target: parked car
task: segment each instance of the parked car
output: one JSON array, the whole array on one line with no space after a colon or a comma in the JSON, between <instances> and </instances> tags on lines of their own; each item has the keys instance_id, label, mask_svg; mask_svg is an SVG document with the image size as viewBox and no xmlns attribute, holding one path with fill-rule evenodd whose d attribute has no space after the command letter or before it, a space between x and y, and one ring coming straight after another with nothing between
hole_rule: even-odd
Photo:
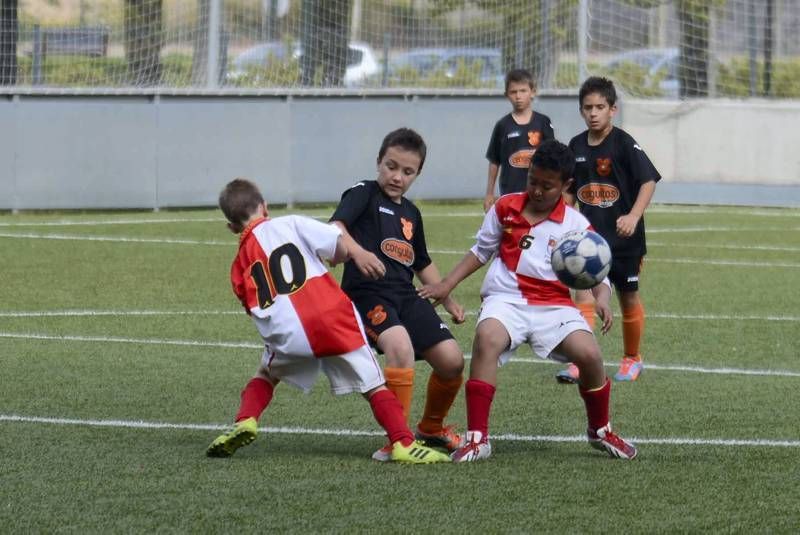
<instances>
[{"instance_id":1,"label":"parked car","mask_svg":"<svg viewBox=\"0 0 800 535\"><path fill-rule=\"evenodd\" d=\"M304 53L300 44L288 45L284 42L269 42L256 45L244 51L233 60L231 68L226 75L226 80L230 83L235 83L245 77L249 71L255 68L264 67L271 61L285 62L291 59L299 61ZM374 76L379 72L380 67L370 46L362 42L350 42L348 46L346 62L346 69L343 79L343 84L347 87L359 87L370 77Z\"/></svg>"},{"instance_id":2,"label":"parked car","mask_svg":"<svg viewBox=\"0 0 800 535\"><path fill-rule=\"evenodd\" d=\"M629 50L615 55L605 65L611 71L619 68L626 63L631 63L640 67L646 71L646 77L645 82L649 84L661 76L658 86L663 96L670 98L678 98L680 94L680 84L678 73L680 58L678 48L645 48Z\"/></svg>"},{"instance_id":3,"label":"parked car","mask_svg":"<svg viewBox=\"0 0 800 535\"><path fill-rule=\"evenodd\" d=\"M504 88L504 75L501 50L492 48L472 48L466 47L450 48L440 47L438 48L419 48L395 55L389 62L388 77L390 85L401 85L409 80L404 80L403 76L410 72L414 74L415 78L422 79L441 71L448 78L454 77L458 68L462 64L468 68L474 67L475 63L480 62L479 81L487 85Z\"/></svg>"}]
</instances>

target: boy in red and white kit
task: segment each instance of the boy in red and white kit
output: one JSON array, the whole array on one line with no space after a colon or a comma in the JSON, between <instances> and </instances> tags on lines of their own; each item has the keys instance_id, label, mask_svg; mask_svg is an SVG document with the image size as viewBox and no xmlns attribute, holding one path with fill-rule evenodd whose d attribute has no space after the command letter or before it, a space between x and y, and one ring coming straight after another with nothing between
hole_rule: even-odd
<instances>
[{"instance_id":1,"label":"boy in red and white kit","mask_svg":"<svg viewBox=\"0 0 800 535\"><path fill-rule=\"evenodd\" d=\"M449 457L416 442L406 423L401 406L395 395L387 389L380 367L369 347L356 309L328 272L322 258L334 264L347 260L348 252L342 242L340 229L305 217L289 216L269 219L266 205L256 185L243 179L234 179L220 193L219 203L231 231L241 235L238 253L232 264L231 277L234 292L254 322L265 343L265 348L259 369L242 392L240 406L233 429L214 440L207 449L207 456L226 457L256 439L258 418L270 403L276 384L283 381L309 392L321 370L328 378L334 395L359 392L368 400L375 418L385 431L392 445L391 460L412 463L447 462Z\"/></svg>"},{"instance_id":2,"label":"boy in red and white kit","mask_svg":"<svg viewBox=\"0 0 800 535\"><path fill-rule=\"evenodd\" d=\"M591 228L585 217L564 203L561 195L570 187L575 157L566 146L553 139L542 143L534 155L529 172L527 191L502 196L488 212L478 233L476 244L440 283L424 286L419 293L423 297L439 300L447 297L457 284L495 257L488 270L481 289L482 304L473 345L470 377L465 386L468 424L466 444L450 455L454 462L467 462L489 457L491 453L488 431L489 415L496 389L498 365L503 365L518 346L527 341L539 357L574 363L580 370L579 392L584 401L588 419L587 437L591 446L605 451L612 457L632 459L637 455L636 447L612 432L609 417L610 382L606 376L599 347L588 325L570 298L569 289L558 280L550 265L550 259L556 240L566 232ZM609 305L610 285L607 280L593 289L604 333L612 326L612 315Z\"/></svg>"}]
</instances>

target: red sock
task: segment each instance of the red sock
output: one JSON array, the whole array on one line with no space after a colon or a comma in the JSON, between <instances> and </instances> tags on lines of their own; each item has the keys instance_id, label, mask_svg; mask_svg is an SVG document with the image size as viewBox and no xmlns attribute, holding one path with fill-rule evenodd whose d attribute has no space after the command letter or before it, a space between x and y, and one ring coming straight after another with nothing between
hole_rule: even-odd
<instances>
[{"instance_id":1,"label":"red sock","mask_svg":"<svg viewBox=\"0 0 800 535\"><path fill-rule=\"evenodd\" d=\"M258 419L269 404L273 396L274 388L270 382L260 377L255 377L250 380L241 393L241 401L239 410L235 418L236 422L252 417Z\"/></svg>"},{"instance_id":2,"label":"red sock","mask_svg":"<svg viewBox=\"0 0 800 535\"><path fill-rule=\"evenodd\" d=\"M379 425L386 431L390 444L399 441L405 446L409 445L414 441L414 436L409 429L403 414L403 408L394 393L388 390L379 390L368 399L374 416Z\"/></svg>"},{"instance_id":3,"label":"red sock","mask_svg":"<svg viewBox=\"0 0 800 535\"><path fill-rule=\"evenodd\" d=\"M579 387L579 392L585 403L588 421L588 427L594 430L598 429L607 425L609 421L609 404L611 384L607 378L603 386L595 389L585 390Z\"/></svg>"},{"instance_id":4,"label":"red sock","mask_svg":"<svg viewBox=\"0 0 800 535\"><path fill-rule=\"evenodd\" d=\"M496 391L496 387L481 380L471 379L466 382L465 388L467 412L467 427L468 431L480 431L484 438L488 437L488 423L491 406Z\"/></svg>"}]
</instances>

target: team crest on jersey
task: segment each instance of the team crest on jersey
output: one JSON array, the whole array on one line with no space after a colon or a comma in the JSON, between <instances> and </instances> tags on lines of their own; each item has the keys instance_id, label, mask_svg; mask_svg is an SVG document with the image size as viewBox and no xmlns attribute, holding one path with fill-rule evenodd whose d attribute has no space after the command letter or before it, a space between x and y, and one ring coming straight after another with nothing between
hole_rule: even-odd
<instances>
[{"instance_id":1,"label":"team crest on jersey","mask_svg":"<svg viewBox=\"0 0 800 535\"><path fill-rule=\"evenodd\" d=\"M552 255L557 243L557 238L552 235L548 237L547 249L546 247L545 262L550 265Z\"/></svg>"},{"instance_id":2,"label":"team crest on jersey","mask_svg":"<svg viewBox=\"0 0 800 535\"><path fill-rule=\"evenodd\" d=\"M411 240L413 236L413 222L402 217L400 219L402 227L402 232L404 236L407 240Z\"/></svg>"},{"instance_id":3,"label":"team crest on jersey","mask_svg":"<svg viewBox=\"0 0 800 535\"><path fill-rule=\"evenodd\" d=\"M606 177L610 176L612 169L611 162L612 164L611 158L598 158L596 161L596 170L599 176Z\"/></svg>"},{"instance_id":4,"label":"team crest on jersey","mask_svg":"<svg viewBox=\"0 0 800 535\"><path fill-rule=\"evenodd\" d=\"M527 169L530 165L531 159L536 150L530 149L522 149L512 154L509 158L509 163L512 167L519 168Z\"/></svg>"},{"instance_id":5,"label":"team crest on jersey","mask_svg":"<svg viewBox=\"0 0 800 535\"><path fill-rule=\"evenodd\" d=\"M387 314L383 306L379 304L366 313L366 317L370 320L371 324L375 326L379 325L384 322L387 318Z\"/></svg>"},{"instance_id":6,"label":"team crest on jersey","mask_svg":"<svg viewBox=\"0 0 800 535\"><path fill-rule=\"evenodd\" d=\"M590 183L578 189L577 194L579 201L585 204L602 208L606 208L612 206L620 197L620 191L613 185L597 183Z\"/></svg>"},{"instance_id":7,"label":"team crest on jersey","mask_svg":"<svg viewBox=\"0 0 800 535\"><path fill-rule=\"evenodd\" d=\"M415 259L414 248L407 242L393 238L389 238L382 241L380 247L382 252L388 257L406 266L412 266Z\"/></svg>"},{"instance_id":8,"label":"team crest on jersey","mask_svg":"<svg viewBox=\"0 0 800 535\"><path fill-rule=\"evenodd\" d=\"M542 137L541 132L537 131L528 131L528 141L530 145L536 147L541 143Z\"/></svg>"}]
</instances>

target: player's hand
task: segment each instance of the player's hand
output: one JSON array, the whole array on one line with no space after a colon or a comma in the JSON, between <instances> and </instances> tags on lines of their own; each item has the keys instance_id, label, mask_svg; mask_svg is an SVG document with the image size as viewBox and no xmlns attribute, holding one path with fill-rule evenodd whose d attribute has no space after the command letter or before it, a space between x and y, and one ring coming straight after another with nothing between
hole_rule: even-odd
<instances>
[{"instance_id":1,"label":"player's hand","mask_svg":"<svg viewBox=\"0 0 800 535\"><path fill-rule=\"evenodd\" d=\"M602 321L601 328L601 333L604 335L609 331L613 323L613 314L608 302L605 300L597 300L596 305L596 310L597 314Z\"/></svg>"},{"instance_id":2,"label":"player's hand","mask_svg":"<svg viewBox=\"0 0 800 535\"><path fill-rule=\"evenodd\" d=\"M361 273L368 278L375 280L382 278L386 272L385 266L375 254L367 251L363 252L363 253L353 256L353 261Z\"/></svg>"},{"instance_id":3,"label":"player's hand","mask_svg":"<svg viewBox=\"0 0 800 535\"><path fill-rule=\"evenodd\" d=\"M640 218L632 214L628 214L619 217L616 222L616 229L617 233L620 237L627 238L632 237Z\"/></svg>"},{"instance_id":4,"label":"player's hand","mask_svg":"<svg viewBox=\"0 0 800 535\"><path fill-rule=\"evenodd\" d=\"M485 196L483 204L483 208L485 213L489 211L489 209L493 206L496 201L496 197L492 194Z\"/></svg>"},{"instance_id":5,"label":"player's hand","mask_svg":"<svg viewBox=\"0 0 800 535\"><path fill-rule=\"evenodd\" d=\"M452 319L455 324L459 324L464 323L465 319L465 311L462 305L461 305L453 299L448 297L443 299L442 303L445 309L450 314Z\"/></svg>"},{"instance_id":6,"label":"player's hand","mask_svg":"<svg viewBox=\"0 0 800 535\"><path fill-rule=\"evenodd\" d=\"M447 299L451 290L449 286L443 281L438 282L440 283L431 284L427 284L418 289L417 293L421 298L433 300L434 307L435 306Z\"/></svg>"}]
</instances>

